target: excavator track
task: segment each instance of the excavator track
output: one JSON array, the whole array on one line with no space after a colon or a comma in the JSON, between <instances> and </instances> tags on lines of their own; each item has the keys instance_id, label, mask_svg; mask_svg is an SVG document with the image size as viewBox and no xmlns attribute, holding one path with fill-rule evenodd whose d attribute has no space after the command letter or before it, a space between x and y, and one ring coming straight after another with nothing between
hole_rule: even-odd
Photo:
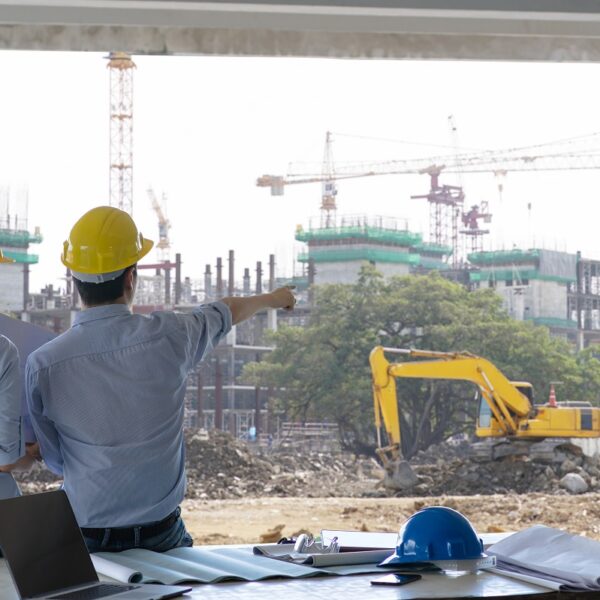
<instances>
[{"instance_id":1,"label":"excavator track","mask_svg":"<svg viewBox=\"0 0 600 600\"><path fill-rule=\"evenodd\" d=\"M509 456L519 457L520 456L527 457L536 462L555 463L561 463L574 454L592 456L600 453L600 441L596 438L546 438L541 440L504 440L488 439L473 443L471 447L471 457L473 461L484 462L502 459Z\"/></svg>"}]
</instances>

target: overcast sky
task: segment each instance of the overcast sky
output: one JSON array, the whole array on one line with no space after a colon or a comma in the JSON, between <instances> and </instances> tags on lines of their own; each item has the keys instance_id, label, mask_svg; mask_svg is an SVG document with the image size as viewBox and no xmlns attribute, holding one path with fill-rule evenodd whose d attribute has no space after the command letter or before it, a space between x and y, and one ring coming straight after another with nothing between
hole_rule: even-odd
<instances>
[{"instance_id":1,"label":"overcast sky","mask_svg":"<svg viewBox=\"0 0 600 600\"><path fill-rule=\"evenodd\" d=\"M600 131L599 102L600 65L451 62L373 61L261 58L133 57L137 65L134 83L134 217L145 236L157 240L157 222L145 191L149 185L167 194L173 247L182 254L185 275L200 279L205 265L236 249L236 275L276 252L278 276L292 274L295 254L303 247L293 240L296 223L307 226L310 217L318 215L321 188L316 184L290 186L283 197L270 197L268 190L255 187L255 178L264 173L285 173L289 161L321 161L325 131L445 146L452 144L447 117L455 116L460 147L493 149L533 144ZM40 254L40 263L32 268L32 291L49 282L57 283L63 272L59 260L61 245L74 221L92 206L108 203L109 78L103 55L91 53L25 52L1 51L0 58L2 93L0 100L0 186L29 189L29 226L41 226L45 242L31 250ZM495 215L487 248L538 247L582 252L589 257L600 258L598 239L600 172L567 171L558 173L509 173L500 200L493 175L467 175L463 178L468 202L488 201ZM428 192L426 176L393 176L339 183L338 214L372 214L407 219L411 230L427 233L427 202L410 199L410 195ZM447 149L335 136L334 156L339 160L420 156L451 152ZM456 176L447 175L444 182L456 184Z\"/></svg>"}]
</instances>

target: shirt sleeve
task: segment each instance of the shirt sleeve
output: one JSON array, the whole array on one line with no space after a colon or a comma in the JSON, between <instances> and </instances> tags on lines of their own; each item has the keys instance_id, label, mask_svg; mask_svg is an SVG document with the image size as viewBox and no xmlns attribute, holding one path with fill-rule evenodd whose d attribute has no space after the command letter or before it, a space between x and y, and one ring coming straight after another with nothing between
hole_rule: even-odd
<instances>
[{"instance_id":1,"label":"shirt sleeve","mask_svg":"<svg viewBox=\"0 0 600 600\"><path fill-rule=\"evenodd\" d=\"M21 394L22 388L18 352L14 344L4 337L0 335L0 465L7 465L16 462L24 453L24 439L22 435L21 402Z\"/></svg>"},{"instance_id":2,"label":"shirt sleeve","mask_svg":"<svg viewBox=\"0 0 600 600\"><path fill-rule=\"evenodd\" d=\"M59 440L58 433L53 422L45 415L43 402L44 392L42 384L40 383L39 372L32 369L28 360L26 367L26 395L32 426L40 446L41 454L46 464L50 470L59 475L63 476L63 459Z\"/></svg>"},{"instance_id":3,"label":"shirt sleeve","mask_svg":"<svg viewBox=\"0 0 600 600\"><path fill-rule=\"evenodd\" d=\"M184 326L188 339L188 355L190 362L190 368L194 366L230 332L232 327L232 317L230 308L223 302L218 301L208 304L202 305L190 313L178 313L177 317Z\"/></svg>"}]
</instances>

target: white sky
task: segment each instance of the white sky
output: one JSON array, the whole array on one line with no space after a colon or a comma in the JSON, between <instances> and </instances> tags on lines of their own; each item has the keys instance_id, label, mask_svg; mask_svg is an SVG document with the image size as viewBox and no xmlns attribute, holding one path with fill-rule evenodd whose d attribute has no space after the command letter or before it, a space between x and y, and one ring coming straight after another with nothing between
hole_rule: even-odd
<instances>
[{"instance_id":1,"label":"white sky","mask_svg":"<svg viewBox=\"0 0 600 600\"><path fill-rule=\"evenodd\" d=\"M136 57L134 90L134 217L145 236L157 240L157 222L146 194L147 185L167 194L173 246L182 254L185 275L200 279L206 265L236 249L236 277L241 278L243 267L254 269L257 260L267 261L269 253L277 253L277 275L292 274L294 254L303 247L292 239L296 224L308 225L309 217L318 215L320 185L289 186L284 197L271 197L268 190L255 187L255 178L264 173L284 174L290 161L321 161L325 131L444 145L451 145L447 116L454 114L461 148L503 148L532 144L600 131L599 97L600 65L452 62L373 61L261 58ZM29 226L41 225L44 242L31 250L40 254L40 263L32 268L32 290L59 279L63 272L59 259L61 244L75 220L92 206L108 203L108 139L109 129L108 72L101 54L1 51L0 56L0 186L29 188ZM500 202L493 175L465 175L466 202L488 200L495 215L488 247L535 246L581 252L588 257L600 257L597 232L600 213L597 207L600 172L569 171L557 173L511 173ZM426 176L393 176L339 183L338 214L370 214L408 218L410 229L427 233L427 202L410 199L410 195L428 192ZM452 151L338 137L333 154L339 160L420 156ZM456 176L448 175L442 181L456 183ZM531 223L528 218L527 203L532 202Z\"/></svg>"}]
</instances>

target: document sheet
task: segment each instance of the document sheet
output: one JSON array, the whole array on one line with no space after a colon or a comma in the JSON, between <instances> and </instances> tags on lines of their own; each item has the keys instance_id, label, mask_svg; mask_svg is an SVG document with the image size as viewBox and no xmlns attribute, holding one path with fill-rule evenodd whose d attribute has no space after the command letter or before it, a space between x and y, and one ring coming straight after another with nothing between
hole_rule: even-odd
<instances>
[{"instance_id":1,"label":"document sheet","mask_svg":"<svg viewBox=\"0 0 600 600\"><path fill-rule=\"evenodd\" d=\"M593 590L600 591L600 542L541 525L537 525L512 535L488 548L487 553L497 557L497 567L489 570L497 573L558 590L569 591Z\"/></svg>"}]
</instances>

